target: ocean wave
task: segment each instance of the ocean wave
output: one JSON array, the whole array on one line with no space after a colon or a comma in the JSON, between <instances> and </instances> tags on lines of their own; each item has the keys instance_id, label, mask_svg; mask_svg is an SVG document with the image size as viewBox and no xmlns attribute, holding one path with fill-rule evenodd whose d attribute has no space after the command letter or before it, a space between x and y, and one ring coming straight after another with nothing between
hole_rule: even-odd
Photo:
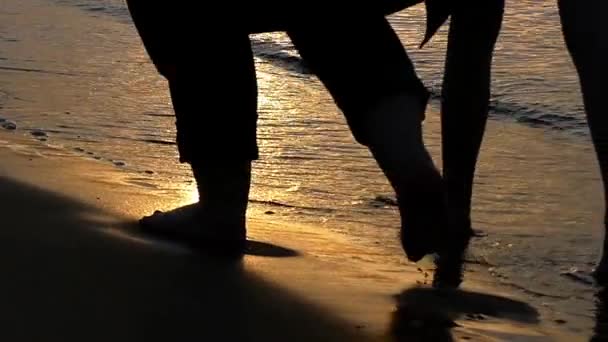
<instances>
[{"instance_id":1,"label":"ocean wave","mask_svg":"<svg viewBox=\"0 0 608 342\"><path fill-rule=\"evenodd\" d=\"M109 15L119 19L127 21L130 20L129 12L123 0L50 0L56 3L62 5L74 6L83 10L96 14L100 14Z\"/></svg>"},{"instance_id":2,"label":"ocean wave","mask_svg":"<svg viewBox=\"0 0 608 342\"><path fill-rule=\"evenodd\" d=\"M554 130L565 131L570 131L574 133L585 133L587 126L587 122L585 118L569 114L570 112L577 113L584 112L584 109L578 107L570 111L566 109L556 106L538 105L522 103L502 99L503 95L494 93L489 105L489 111L490 117L511 119L519 123L534 127L540 127ZM441 101L441 88L436 86L430 88L432 101Z\"/></svg>"}]
</instances>

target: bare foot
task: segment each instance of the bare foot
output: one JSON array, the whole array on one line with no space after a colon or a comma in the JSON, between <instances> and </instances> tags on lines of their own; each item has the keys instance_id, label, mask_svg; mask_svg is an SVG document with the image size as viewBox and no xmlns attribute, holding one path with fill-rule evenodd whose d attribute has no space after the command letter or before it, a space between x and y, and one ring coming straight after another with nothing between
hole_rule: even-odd
<instances>
[{"instance_id":1,"label":"bare foot","mask_svg":"<svg viewBox=\"0 0 608 342\"><path fill-rule=\"evenodd\" d=\"M397 196L399 204L401 219L401 232L400 236L402 246L409 260L416 262L423 258L426 255L438 252L440 241L446 238L447 226L447 213L445 199L440 175L437 170L432 169L427 172L425 176L418 177L416 182L404 187Z\"/></svg>"},{"instance_id":2,"label":"bare foot","mask_svg":"<svg viewBox=\"0 0 608 342\"><path fill-rule=\"evenodd\" d=\"M194 203L165 212L159 211L155 211L152 215L142 218L139 222L143 231L150 234L173 240L178 240L197 247L207 248L212 245L215 248L224 248L232 250L237 249L244 249L246 242L246 231L244 218L228 219L225 216L209 214L199 203Z\"/></svg>"}]
</instances>

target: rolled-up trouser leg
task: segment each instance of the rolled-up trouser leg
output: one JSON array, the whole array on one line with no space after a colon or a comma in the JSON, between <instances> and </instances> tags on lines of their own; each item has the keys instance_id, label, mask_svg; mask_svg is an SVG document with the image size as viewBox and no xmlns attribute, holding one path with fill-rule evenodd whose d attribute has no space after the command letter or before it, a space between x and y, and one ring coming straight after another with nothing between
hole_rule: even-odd
<instances>
[{"instance_id":1,"label":"rolled-up trouser leg","mask_svg":"<svg viewBox=\"0 0 608 342\"><path fill-rule=\"evenodd\" d=\"M204 36L196 36L201 45L194 43L188 48L182 47L177 56L175 78L168 81L176 117L177 141L181 162L194 163L237 161L250 161L259 158L256 138L257 106L257 88L254 63L249 37L246 33L220 31L222 32L204 32Z\"/></svg>"}]
</instances>

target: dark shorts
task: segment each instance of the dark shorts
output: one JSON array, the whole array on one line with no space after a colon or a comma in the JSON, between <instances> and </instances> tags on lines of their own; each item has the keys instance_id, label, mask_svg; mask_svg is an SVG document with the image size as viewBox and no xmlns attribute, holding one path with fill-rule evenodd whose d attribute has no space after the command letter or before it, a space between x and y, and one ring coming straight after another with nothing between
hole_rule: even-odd
<instances>
[{"instance_id":1,"label":"dark shorts","mask_svg":"<svg viewBox=\"0 0 608 342\"><path fill-rule=\"evenodd\" d=\"M169 82L176 118L178 147L182 161L226 159L253 160L259 158L256 137L257 107L257 91L256 76L250 39L251 27L260 16L248 16L239 21L236 16L224 27L209 27L204 20L197 21L191 18L180 24L170 54L163 53L162 63L173 63L176 67L176 75ZM272 29L286 31L308 67L312 70L328 90L345 116L355 138L359 143L366 144L364 120L370 109L382 99L396 94L407 93L417 95L424 104L428 99L427 90L419 79L399 39L382 13L349 13L335 14L323 12L289 18ZM267 21L280 17L266 13Z\"/></svg>"}]
</instances>

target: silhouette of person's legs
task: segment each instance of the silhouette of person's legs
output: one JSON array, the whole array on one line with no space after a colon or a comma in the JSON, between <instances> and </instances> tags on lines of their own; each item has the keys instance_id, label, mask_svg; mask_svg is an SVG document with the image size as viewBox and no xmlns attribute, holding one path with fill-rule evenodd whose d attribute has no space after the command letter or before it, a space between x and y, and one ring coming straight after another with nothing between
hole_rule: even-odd
<instances>
[{"instance_id":1,"label":"silhouette of person's legs","mask_svg":"<svg viewBox=\"0 0 608 342\"><path fill-rule=\"evenodd\" d=\"M583 99L591 134L599 163L604 189L605 209L608 202L608 116L605 97L605 84L608 79L608 28L604 23L605 16L608 11L608 1L588 1L558 0L563 32L566 44L578 72ZM603 283L608 282L608 235L604 239L603 254L595 273L596 279ZM608 221L608 213L605 217L605 226Z\"/></svg>"},{"instance_id":2,"label":"silhouette of person's legs","mask_svg":"<svg viewBox=\"0 0 608 342\"><path fill-rule=\"evenodd\" d=\"M423 143L422 123L429 94L416 74L414 68L399 39L384 16L360 14L342 18L336 24L336 18L317 18L313 21L292 27L288 33L300 54L326 87L345 116L355 139L360 143L368 147L396 193L399 204L402 224L401 237L403 247L410 260L417 261L427 254L436 252L446 222L445 205L441 177Z\"/></svg>"},{"instance_id":3,"label":"silhouette of person's legs","mask_svg":"<svg viewBox=\"0 0 608 342\"><path fill-rule=\"evenodd\" d=\"M327 11L291 19L287 31L301 54L326 86L345 115L356 140L368 147L395 190L399 201L402 223L402 240L405 251L411 260L418 260L426 254L435 252L440 230L444 228L446 216L441 177L423 143L421 122L429 95L418 78L403 46L385 18L383 12L341 15ZM186 47L179 47L173 56L175 69L166 73L175 109L180 160L191 164L199 188L200 202L165 213L158 212L142 220L142 224L147 230L215 243L220 240L230 246L242 246L245 240L245 217L250 181L250 162L258 157L255 135L257 92L251 47L246 33L235 26L232 30L204 35L205 54L198 54ZM194 28L186 28L185 33L200 32ZM206 85L205 93L201 93L201 83ZM158 68L161 72L172 68Z\"/></svg>"},{"instance_id":4,"label":"silhouette of person's legs","mask_svg":"<svg viewBox=\"0 0 608 342\"><path fill-rule=\"evenodd\" d=\"M441 115L442 121L442 140L443 174L448 201L451 238L453 248L450 257L440 258L435 278L437 285L454 287L461 283L461 275L462 255L466 249L473 232L471 225L471 201L475 168L485 129L489 107L491 76L491 66L494 46L501 27L504 5L504 0L475 1L475 11L468 6L455 6L452 11L449 33L442 93Z\"/></svg>"},{"instance_id":5,"label":"silhouette of person's legs","mask_svg":"<svg viewBox=\"0 0 608 342\"><path fill-rule=\"evenodd\" d=\"M248 34L234 30L205 35L205 53L197 53L194 48L177 51L175 59L175 72L168 77L170 91L176 117L177 139L180 161L191 165L199 193L199 202L164 213L158 212L141 220L142 226L151 232L196 240L199 244L219 243L226 249L242 250L245 243L245 221L251 177L251 162L259 157L256 141L257 101L257 89L253 57Z\"/></svg>"}]
</instances>

